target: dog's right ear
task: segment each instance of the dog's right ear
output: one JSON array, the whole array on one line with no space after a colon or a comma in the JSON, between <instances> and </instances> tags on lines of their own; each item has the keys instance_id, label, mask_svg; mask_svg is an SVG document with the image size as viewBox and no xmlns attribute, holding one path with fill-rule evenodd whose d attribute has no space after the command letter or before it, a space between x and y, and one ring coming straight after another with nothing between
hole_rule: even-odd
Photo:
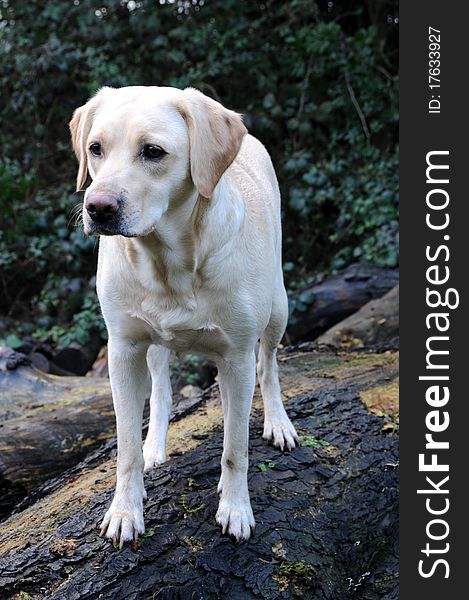
<instances>
[{"instance_id":1,"label":"dog's right ear","mask_svg":"<svg viewBox=\"0 0 469 600\"><path fill-rule=\"evenodd\" d=\"M86 181L88 173L87 146L86 148L87 141L91 128L96 110L100 103L104 94L111 88L102 88L99 92L84 105L76 109L69 124L71 135L73 149L78 160L79 164L76 186L76 191L80 191L84 185Z\"/></svg>"},{"instance_id":2,"label":"dog's right ear","mask_svg":"<svg viewBox=\"0 0 469 600\"><path fill-rule=\"evenodd\" d=\"M91 126L93 114L89 106L90 102L78 108L74 111L73 116L69 124L71 134L73 149L78 160L79 164L76 185L76 192L80 191L86 181L88 172L88 165L86 149L86 142Z\"/></svg>"}]
</instances>

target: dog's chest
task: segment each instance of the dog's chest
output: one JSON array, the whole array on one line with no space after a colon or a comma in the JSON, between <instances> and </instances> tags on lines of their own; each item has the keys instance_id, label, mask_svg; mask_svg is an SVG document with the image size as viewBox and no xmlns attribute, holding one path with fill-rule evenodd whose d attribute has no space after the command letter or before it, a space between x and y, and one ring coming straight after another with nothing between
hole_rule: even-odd
<instances>
[{"instance_id":1,"label":"dog's chest","mask_svg":"<svg viewBox=\"0 0 469 600\"><path fill-rule=\"evenodd\" d=\"M160 344L178 352L194 352L207 355L220 355L232 344L223 324L231 322L227 315L226 303L218 303L211 289L205 289L201 276L196 273L180 268L176 260L157 261L151 254L141 251L134 255L132 261L126 258L125 249L122 255L120 246L116 255L124 257L120 264L120 276L111 276L112 270L108 259L98 271L100 297L113 297L116 308L131 317L145 324L143 335L150 336L153 343ZM136 327L136 331L142 331L142 327Z\"/></svg>"},{"instance_id":2,"label":"dog's chest","mask_svg":"<svg viewBox=\"0 0 469 600\"><path fill-rule=\"evenodd\" d=\"M215 322L210 310L200 298L190 297L181 299L177 302L168 298L160 297L156 295L138 294L129 310L131 316L143 321L149 326L153 342L163 345L177 352L195 352L208 355L217 355L222 354L229 344L228 336L221 326Z\"/></svg>"}]
</instances>

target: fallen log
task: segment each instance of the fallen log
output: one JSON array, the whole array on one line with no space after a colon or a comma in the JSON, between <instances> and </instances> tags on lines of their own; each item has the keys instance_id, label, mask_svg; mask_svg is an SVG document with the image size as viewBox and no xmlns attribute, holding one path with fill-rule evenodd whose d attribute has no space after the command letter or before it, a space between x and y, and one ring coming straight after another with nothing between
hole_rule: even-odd
<instances>
[{"instance_id":1,"label":"fallen log","mask_svg":"<svg viewBox=\"0 0 469 600\"><path fill-rule=\"evenodd\" d=\"M349 348L361 348L385 344L397 339L399 335L399 285L380 298L369 302L356 312L331 328L317 339L317 342L336 347Z\"/></svg>"},{"instance_id":2,"label":"fallen log","mask_svg":"<svg viewBox=\"0 0 469 600\"><path fill-rule=\"evenodd\" d=\"M0 357L0 518L7 514L18 501L45 480L62 472L82 459L91 450L113 435L115 429L109 381L97 379L91 381L80 377L60 377L44 373L27 364L26 356L2 348Z\"/></svg>"},{"instance_id":3,"label":"fallen log","mask_svg":"<svg viewBox=\"0 0 469 600\"><path fill-rule=\"evenodd\" d=\"M291 315L285 338L287 345L302 340L313 340L332 326L355 312L371 300L381 297L391 289L398 284L399 275L397 269L386 269L366 264L353 264L343 271L295 293L290 297Z\"/></svg>"},{"instance_id":4,"label":"fallen log","mask_svg":"<svg viewBox=\"0 0 469 600\"><path fill-rule=\"evenodd\" d=\"M69 346L55 351L49 344L40 342L29 337L22 340L22 344L17 348L17 351L28 356L33 366L45 372L57 375L69 376L78 375L84 375L89 371L95 360L98 354L102 344L102 339L97 331L91 333L90 339L86 345L81 345L76 342L71 342Z\"/></svg>"},{"instance_id":5,"label":"fallen log","mask_svg":"<svg viewBox=\"0 0 469 600\"><path fill-rule=\"evenodd\" d=\"M112 496L115 477L115 444L111 441L61 477L47 483L0 526L0 596L7 598L97 599L124 600L155 598L159 600L228 598L232 600L279 599L334 600L351 597L361 600L397 600L398 441L394 428L387 427L388 415L370 411L371 398L379 397L383 388L388 397L397 398L397 353L371 354L314 352L288 348L279 358L282 386L289 413L301 436L302 446L289 453L281 452L262 441L261 400L256 390L251 426L249 485L257 526L256 535L248 543L238 544L221 533L214 520L217 504L216 490L223 439L221 410L216 386L205 395L205 403L197 411L169 425L169 462L148 475L145 482L149 498L145 506L146 534L134 545L120 550L98 536L97 527Z\"/></svg>"},{"instance_id":6,"label":"fallen log","mask_svg":"<svg viewBox=\"0 0 469 600\"><path fill-rule=\"evenodd\" d=\"M0 349L0 519L8 514L17 503L41 483L76 464L90 452L115 435L115 418L109 381L103 378L61 377L45 373L29 365L25 356L7 349ZM178 402L172 415L173 419L193 408L201 401L199 397Z\"/></svg>"}]
</instances>

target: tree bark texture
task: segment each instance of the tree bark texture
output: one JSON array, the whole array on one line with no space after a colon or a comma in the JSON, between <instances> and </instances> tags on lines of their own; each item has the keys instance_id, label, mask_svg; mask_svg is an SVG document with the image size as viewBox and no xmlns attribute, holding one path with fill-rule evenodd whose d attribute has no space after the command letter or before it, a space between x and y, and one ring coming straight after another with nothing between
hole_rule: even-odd
<instances>
[{"instance_id":1,"label":"tree bark texture","mask_svg":"<svg viewBox=\"0 0 469 600\"><path fill-rule=\"evenodd\" d=\"M222 414L216 385L207 392L199 409L170 424L169 442L170 460L147 476L145 481L148 497L145 507L146 534L135 545L119 549L98 536L98 526L112 498L115 475L115 443L112 439L62 476L50 481L25 500L15 513L0 525L0 598L107 599L211 600L224 597L231 600L278 599L345 600L398 599L398 440L395 427L388 428L390 415L372 410L364 398L397 397L398 354L392 351L379 354L321 352L306 348L287 348L279 357L282 387L288 411L300 435L303 445L285 454L262 441L262 415L259 391L255 395L250 428L249 488L257 527L255 537L242 545L223 535L215 522L218 482L223 439Z\"/></svg>"}]
</instances>

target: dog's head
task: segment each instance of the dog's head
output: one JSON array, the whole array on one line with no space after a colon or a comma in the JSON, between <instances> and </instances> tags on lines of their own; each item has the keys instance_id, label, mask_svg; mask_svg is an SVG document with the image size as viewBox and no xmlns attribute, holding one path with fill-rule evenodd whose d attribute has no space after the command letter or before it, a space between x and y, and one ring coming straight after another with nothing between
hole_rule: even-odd
<instances>
[{"instance_id":1,"label":"dog's head","mask_svg":"<svg viewBox=\"0 0 469 600\"><path fill-rule=\"evenodd\" d=\"M76 110L70 123L73 147L79 162L77 190L83 189L89 171L92 181L85 193L83 212L85 234L123 235L132 237L145 235L154 230L163 214L172 207L178 206L195 193L209 199L219 180L236 156L246 130L239 115L194 89L179 90L175 88L149 87L127 87L118 89L103 88L83 106Z\"/></svg>"}]
</instances>

